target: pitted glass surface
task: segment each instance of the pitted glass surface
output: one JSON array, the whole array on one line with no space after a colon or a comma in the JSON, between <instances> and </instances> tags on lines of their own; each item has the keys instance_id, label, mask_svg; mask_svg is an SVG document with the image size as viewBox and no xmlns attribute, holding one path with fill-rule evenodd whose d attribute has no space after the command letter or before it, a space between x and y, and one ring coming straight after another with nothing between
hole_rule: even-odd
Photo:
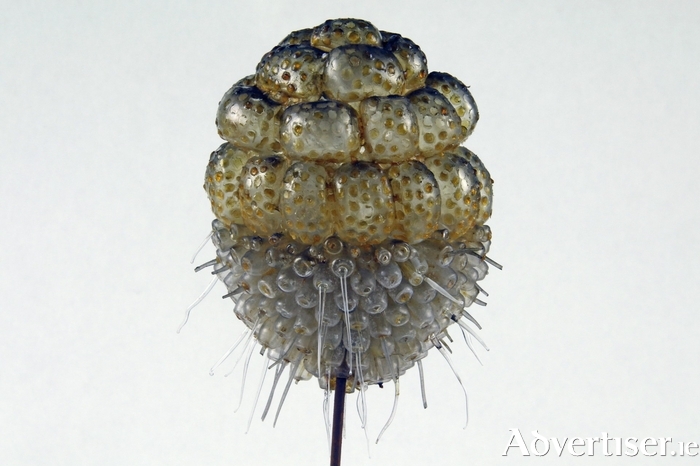
<instances>
[{"instance_id":1,"label":"pitted glass surface","mask_svg":"<svg viewBox=\"0 0 700 466\"><path fill-rule=\"evenodd\" d=\"M256 87L237 83L222 97L216 117L216 122L219 136L238 147L258 150L264 152L278 152L282 149L279 140L279 114L282 107L271 99L262 91Z\"/></svg>"},{"instance_id":2,"label":"pitted glass surface","mask_svg":"<svg viewBox=\"0 0 700 466\"><path fill-rule=\"evenodd\" d=\"M426 156L435 155L457 146L466 136L462 129L461 120L453 106L438 92L431 88L421 88L408 95L412 110L416 115L419 131L418 147L421 153Z\"/></svg>"},{"instance_id":3,"label":"pitted glass surface","mask_svg":"<svg viewBox=\"0 0 700 466\"><path fill-rule=\"evenodd\" d=\"M465 137L468 137L474 130L479 118L478 110L474 99L466 85L456 78L446 73L438 72L431 72L428 76L425 85L438 91L452 104L461 120Z\"/></svg>"},{"instance_id":4,"label":"pitted glass surface","mask_svg":"<svg viewBox=\"0 0 700 466\"><path fill-rule=\"evenodd\" d=\"M359 122L356 111L349 105L333 101L319 101L317 102L296 104L286 108L281 119L281 140L285 151L290 157L314 160L323 160L331 162L345 162L351 160L351 155L359 149L361 140Z\"/></svg>"},{"instance_id":5,"label":"pitted glass surface","mask_svg":"<svg viewBox=\"0 0 700 466\"><path fill-rule=\"evenodd\" d=\"M344 19L329 20L318 26L313 29L310 39L311 44L321 50L328 51L340 46L347 45L351 45L364 44L376 46L381 44L381 34L377 28L369 22L362 20L348 18Z\"/></svg>"},{"instance_id":6,"label":"pitted glass surface","mask_svg":"<svg viewBox=\"0 0 700 466\"><path fill-rule=\"evenodd\" d=\"M376 164L361 162L342 165L336 172L333 181L333 192L336 202L334 213L336 225L336 232L341 239L362 244L376 244L386 239L391 232L395 215L393 198L388 178Z\"/></svg>"},{"instance_id":7,"label":"pitted glass surface","mask_svg":"<svg viewBox=\"0 0 700 466\"><path fill-rule=\"evenodd\" d=\"M363 135L366 149L371 153L371 160L388 163L397 162L410 159L418 154L418 127L417 118L411 107L408 98L394 95L383 97L370 97L362 101L360 107L360 117L363 124Z\"/></svg>"},{"instance_id":8,"label":"pitted glass surface","mask_svg":"<svg viewBox=\"0 0 700 466\"><path fill-rule=\"evenodd\" d=\"M398 34L382 32L384 43L384 47L395 55L404 70L405 78L404 89L404 93L408 93L416 89L422 88L425 84L428 73L427 59L425 55L419 47L409 39Z\"/></svg>"},{"instance_id":9,"label":"pitted glass surface","mask_svg":"<svg viewBox=\"0 0 700 466\"><path fill-rule=\"evenodd\" d=\"M256 85L276 102L287 102L314 101L319 99L322 93L322 77L325 63L324 61L325 53L309 45L287 45L276 47L264 56L258 65L256 75Z\"/></svg>"},{"instance_id":10,"label":"pitted glass surface","mask_svg":"<svg viewBox=\"0 0 700 466\"><path fill-rule=\"evenodd\" d=\"M395 94L401 94L404 88L404 74L397 58L390 52L382 48L368 45L346 45L332 50L328 56L324 76L325 93L329 98L349 102L355 102L371 96L383 96Z\"/></svg>"},{"instance_id":11,"label":"pitted glass surface","mask_svg":"<svg viewBox=\"0 0 700 466\"><path fill-rule=\"evenodd\" d=\"M441 201L440 187L433 173L422 163L418 161L407 161L393 166L388 170L393 195L396 215L392 236L408 243L416 243L428 238L438 229L440 217Z\"/></svg>"},{"instance_id":12,"label":"pitted glass surface","mask_svg":"<svg viewBox=\"0 0 700 466\"><path fill-rule=\"evenodd\" d=\"M327 186L329 182L329 176L324 166L310 162L295 162L287 171L284 177L284 187L281 195L279 209L282 214L287 230L292 238L306 244L318 244L333 233L333 223L330 210L331 205L327 198Z\"/></svg>"},{"instance_id":13,"label":"pitted glass surface","mask_svg":"<svg viewBox=\"0 0 700 466\"><path fill-rule=\"evenodd\" d=\"M206 170L204 188L208 195L212 209L218 219L227 225L243 223L242 204L238 191L241 183L241 173L247 160L253 156L258 155L255 151L238 148L227 141L211 154L209 163Z\"/></svg>"}]
</instances>

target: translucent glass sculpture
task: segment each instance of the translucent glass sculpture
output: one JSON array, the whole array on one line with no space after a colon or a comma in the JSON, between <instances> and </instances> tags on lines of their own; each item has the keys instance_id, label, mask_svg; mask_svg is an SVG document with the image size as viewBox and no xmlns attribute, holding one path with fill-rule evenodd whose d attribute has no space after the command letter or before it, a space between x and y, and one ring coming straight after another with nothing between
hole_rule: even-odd
<instances>
[{"instance_id":1,"label":"translucent glass sculpture","mask_svg":"<svg viewBox=\"0 0 700 466\"><path fill-rule=\"evenodd\" d=\"M422 381L421 360L435 347L449 360L442 341L453 323L464 333L468 345L478 324L466 309L473 303L481 304L479 282L488 272L491 231L485 224L492 211L492 180L481 159L461 145L474 130L480 116L468 86L445 72L428 72L426 56L414 42L398 34L381 31L365 20L337 19L290 34L261 59L255 74L237 81L222 97L216 117L218 133L226 142L211 154L204 184L215 218L211 234L218 255L207 264L227 288L236 315L250 330L245 345L259 345L270 360L275 379L265 416L282 372L289 367L289 381L315 378L327 395L341 379L347 393L391 381L397 384L406 371L418 364Z\"/></svg>"}]
</instances>

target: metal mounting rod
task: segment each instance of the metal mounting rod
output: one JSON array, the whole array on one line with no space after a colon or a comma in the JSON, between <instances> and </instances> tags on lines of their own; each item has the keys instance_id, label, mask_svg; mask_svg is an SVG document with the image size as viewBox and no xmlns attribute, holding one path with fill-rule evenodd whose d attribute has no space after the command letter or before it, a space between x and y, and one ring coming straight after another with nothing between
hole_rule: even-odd
<instances>
[{"instance_id":1,"label":"metal mounting rod","mask_svg":"<svg viewBox=\"0 0 700 466\"><path fill-rule=\"evenodd\" d=\"M345 403L347 384L348 380L351 376L347 362L348 352L344 356L342 364L338 368L336 375L333 415L333 420L331 442L331 449L330 466L340 466L344 423ZM352 358L352 352L349 356Z\"/></svg>"},{"instance_id":2,"label":"metal mounting rod","mask_svg":"<svg viewBox=\"0 0 700 466\"><path fill-rule=\"evenodd\" d=\"M347 378L345 377L337 377L336 379L334 400L333 421L332 429L331 450L330 466L340 466L341 461L342 438L344 419L344 412Z\"/></svg>"}]
</instances>

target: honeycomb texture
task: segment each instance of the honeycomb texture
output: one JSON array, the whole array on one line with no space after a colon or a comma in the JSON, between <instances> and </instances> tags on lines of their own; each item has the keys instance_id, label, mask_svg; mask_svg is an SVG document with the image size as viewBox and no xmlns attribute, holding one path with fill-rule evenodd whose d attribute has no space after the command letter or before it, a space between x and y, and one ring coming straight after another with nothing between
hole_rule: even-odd
<instances>
[{"instance_id":1,"label":"honeycomb texture","mask_svg":"<svg viewBox=\"0 0 700 466\"><path fill-rule=\"evenodd\" d=\"M426 56L417 44L399 34L381 31L367 21L347 18L327 21L318 26L292 32L260 60L253 75L241 79L222 97L216 119L219 135L231 144L208 165L204 183L214 214L226 225L244 226L258 235L287 234L307 245L333 235L356 245L374 244L394 237L414 244L430 237L439 229L447 229L449 238L473 239L477 233L469 230L485 223L491 215L493 198L492 181L483 163L471 151L458 145L472 133L480 115L469 87L448 73L428 71ZM376 206L354 200L345 189L366 189L366 196L379 195ZM337 174L356 173L358 168L373 179L343 184ZM306 171L315 175L303 181L285 171L301 160ZM279 196L287 177L304 195L283 191L288 197ZM275 180L271 185L266 177L251 171L267 169ZM453 183L440 180L441 176L459 180ZM325 179L325 189L312 180ZM274 159L276 166L260 164ZM233 164L233 171L223 163Z\"/></svg>"},{"instance_id":2,"label":"honeycomb texture","mask_svg":"<svg viewBox=\"0 0 700 466\"><path fill-rule=\"evenodd\" d=\"M310 41L313 33L313 28L306 28L298 31L294 31L287 35L277 46L294 45L311 45Z\"/></svg>"},{"instance_id":3,"label":"honeycomb texture","mask_svg":"<svg viewBox=\"0 0 700 466\"><path fill-rule=\"evenodd\" d=\"M408 96L412 109L416 115L419 129L419 149L422 154L427 155L439 154L445 150L455 147L467 136L463 134L460 118L452 105L438 92L431 88L423 88L413 92Z\"/></svg>"},{"instance_id":4,"label":"honeycomb texture","mask_svg":"<svg viewBox=\"0 0 700 466\"><path fill-rule=\"evenodd\" d=\"M350 160L350 154L359 149L361 141L359 123L355 110L349 105L333 101L321 101L310 103L297 104L287 108L282 115L281 132L281 138L285 151L289 156L312 160L319 159L336 162L344 162Z\"/></svg>"},{"instance_id":5,"label":"honeycomb texture","mask_svg":"<svg viewBox=\"0 0 700 466\"><path fill-rule=\"evenodd\" d=\"M478 120L479 116L476 104L468 88L461 81L446 73L438 72L431 72L428 76L425 85L434 89L441 93L452 105L461 119L465 138L472 134Z\"/></svg>"},{"instance_id":6,"label":"honeycomb texture","mask_svg":"<svg viewBox=\"0 0 700 466\"><path fill-rule=\"evenodd\" d=\"M257 67L256 78L257 86L269 96L278 102L285 102L314 101L319 99L322 93L321 80L324 63L323 59L325 55L322 51L310 46L300 45L288 45L276 47L263 57Z\"/></svg>"},{"instance_id":7,"label":"honeycomb texture","mask_svg":"<svg viewBox=\"0 0 700 466\"><path fill-rule=\"evenodd\" d=\"M350 45L365 44L375 46L381 45L381 34L372 24L364 20L352 19L327 20L327 21L313 29L310 39L311 45L323 51L329 51L337 47L345 45Z\"/></svg>"},{"instance_id":8,"label":"honeycomb texture","mask_svg":"<svg viewBox=\"0 0 700 466\"><path fill-rule=\"evenodd\" d=\"M284 177L288 164L285 158L277 156L253 156L247 160L242 170L239 196L242 203L242 212L245 223L254 231L260 234L269 236L277 232L282 221L282 217L278 209L279 199Z\"/></svg>"},{"instance_id":9,"label":"honeycomb texture","mask_svg":"<svg viewBox=\"0 0 700 466\"><path fill-rule=\"evenodd\" d=\"M392 166L388 172L394 197L396 217L392 237L396 238L409 243L416 243L429 237L438 227L441 209L441 191L433 173L422 163L418 161L407 161Z\"/></svg>"},{"instance_id":10,"label":"honeycomb texture","mask_svg":"<svg viewBox=\"0 0 700 466\"><path fill-rule=\"evenodd\" d=\"M479 213L477 219L477 224L482 225L489 219L492 213L493 193L493 182L488 171L483 163L476 154L464 147L459 147L456 152L459 156L468 161L470 165L474 168L479 184L480 190Z\"/></svg>"},{"instance_id":11,"label":"honeycomb texture","mask_svg":"<svg viewBox=\"0 0 700 466\"><path fill-rule=\"evenodd\" d=\"M404 92L407 93L420 88L425 85L428 74L427 58L420 48L409 39L398 34L382 32L382 34L385 39L385 48L393 53L399 61L404 71L405 79Z\"/></svg>"},{"instance_id":12,"label":"honeycomb texture","mask_svg":"<svg viewBox=\"0 0 700 466\"><path fill-rule=\"evenodd\" d=\"M211 154L209 163L206 170L204 187L210 200L212 210L218 218L227 226L244 223L241 202L238 192L241 181L241 173L247 160L257 154L253 151L239 148L227 142L223 144Z\"/></svg>"},{"instance_id":13,"label":"honeycomb texture","mask_svg":"<svg viewBox=\"0 0 700 466\"><path fill-rule=\"evenodd\" d=\"M404 97L394 95L383 97L370 97L362 101L360 108L360 115L364 125L364 139L367 150L373 154L373 159L379 162L391 163L409 159L418 153L418 126L416 117L410 107L410 102Z\"/></svg>"},{"instance_id":14,"label":"honeycomb texture","mask_svg":"<svg viewBox=\"0 0 700 466\"><path fill-rule=\"evenodd\" d=\"M457 154L447 153L442 155L428 158L425 163L436 179L439 187L441 200L441 212L440 221L449 231L452 238L458 238L468 233L475 224L479 213L480 191L479 183L474 169L466 159Z\"/></svg>"},{"instance_id":15,"label":"honeycomb texture","mask_svg":"<svg viewBox=\"0 0 700 466\"><path fill-rule=\"evenodd\" d=\"M392 53L382 48L366 45L349 45L339 47L331 51L328 56L324 75L325 91L329 98L349 102L355 102L371 96L382 96L402 93L404 85L404 75L397 59Z\"/></svg>"},{"instance_id":16,"label":"honeycomb texture","mask_svg":"<svg viewBox=\"0 0 700 466\"><path fill-rule=\"evenodd\" d=\"M361 162L357 162L343 165L337 170L333 179L333 192L336 202L336 209L334 217L336 221L336 231L341 240L363 244L376 244L386 239L391 232L394 221L394 206L392 194L387 177L376 164Z\"/></svg>"},{"instance_id":17,"label":"honeycomb texture","mask_svg":"<svg viewBox=\"0 0 700 466\"><path fill-rule=\"evenodd\" d=\"M292 238L306 244L317 244L333 233L333 224L327 200L326 188L329 178L325 168L321 165L309 162L296 162L289 168L284 176L284 187L280 200L280 208L287 230Z\"/></svg>"},{"instance_id":18,"label":"honeycomb texture","mask_svg":"<svg viewBox=\"0 0 700 466\"><path fill-rule=\"evenodd\" d=\"M220 136L237 147L255 149L265 152L277 152L281 150L279 139L279 115L281 108L279 104L273 101L258 88L236 83L223 97L220 103L216 119L217 128Z\"/></svg>"}]
</instances>

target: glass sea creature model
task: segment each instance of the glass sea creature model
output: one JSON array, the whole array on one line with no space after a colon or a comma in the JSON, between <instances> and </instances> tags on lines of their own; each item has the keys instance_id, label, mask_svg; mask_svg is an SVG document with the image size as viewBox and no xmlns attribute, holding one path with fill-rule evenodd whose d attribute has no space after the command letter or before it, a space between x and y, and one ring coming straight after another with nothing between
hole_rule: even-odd
<instances>
[{"instance_id":1,"label":"glass sea creature model","mask_svg":"<svg viewBox=\"0 0 700 466\"><path fill-rule=\"evenodd\" d=\"M217 256L195 270L211 269L214 278L206 294L218 279L226 286L235 314L247 329L211 371L236 351L245 364L243 379L255 348L267 356L274 379L262 418L266 417L278 388L282 392L275 416L275 423L292 381L316 379L325 393L325 412L330 436L329 403L335 389L334 435L342 416L338 411L346 393L358 391L358 406L363 428L367 418L365 391L370 385L391 382L396 386L394 407L380 437L395 415L401 377L416 365L426 407L422 360L435 347L455 371L448 353L449 330L457 328L475 356L474 340L488 350L476 330L482 328L468 310L470 304L485 305L479 283L496 263L487 257L492 231L485 223L492 215L492 178L480 158L461 144L473 133L480 115L468 86L450 74L428 70L426 57L419 46L404 36L380 30L366 20L337 19L291 33L261 58L254 73L236 82L221 98L216 116L217 132L226 142L211 154L203 182L215 217L210 236ZM286 382L278 383L287 370Z\"/></svg>"}]
</instances>

